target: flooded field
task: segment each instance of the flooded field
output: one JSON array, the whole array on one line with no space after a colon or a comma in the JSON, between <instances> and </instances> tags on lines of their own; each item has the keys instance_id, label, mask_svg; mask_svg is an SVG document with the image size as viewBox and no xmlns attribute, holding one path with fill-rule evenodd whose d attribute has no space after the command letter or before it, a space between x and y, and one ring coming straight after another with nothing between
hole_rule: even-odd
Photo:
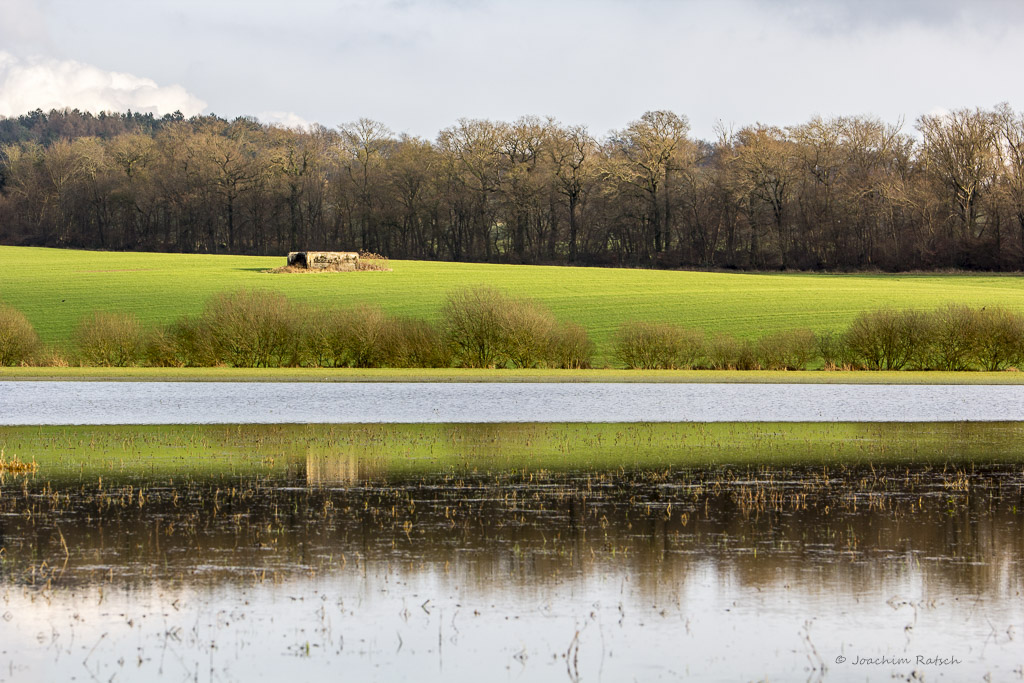
<instances>
[{"instance_id":1,"label":"flooded field","mask_svg":"<svg viewBox=\"0 0 1024 683\"><path fill-rule=\"evenodd\" d=\"M435 425L103 427L0 427L0 680L523 680L887 680L1013 680L1024 676L1024 424Z\"/></svg>"}]
</instances>

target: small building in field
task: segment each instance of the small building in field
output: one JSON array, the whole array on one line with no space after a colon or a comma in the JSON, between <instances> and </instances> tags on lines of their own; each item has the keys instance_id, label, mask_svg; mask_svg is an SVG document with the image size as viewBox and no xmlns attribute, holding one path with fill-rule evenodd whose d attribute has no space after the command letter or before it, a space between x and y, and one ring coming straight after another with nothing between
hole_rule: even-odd
<instances>
[{"instance_id":1,"label":"small building in field","mask_svg":"<svg viewBox=\"0 0 1024 683\"><path fill-rule=\"evenodd\" d=\"M326 269L330 268L341 269L348 267L354 269L359 260L359 254L355 252L309 251L289 252L287 259L287 265L291 267L311 269Z\"/></svg>"}]
</instances>

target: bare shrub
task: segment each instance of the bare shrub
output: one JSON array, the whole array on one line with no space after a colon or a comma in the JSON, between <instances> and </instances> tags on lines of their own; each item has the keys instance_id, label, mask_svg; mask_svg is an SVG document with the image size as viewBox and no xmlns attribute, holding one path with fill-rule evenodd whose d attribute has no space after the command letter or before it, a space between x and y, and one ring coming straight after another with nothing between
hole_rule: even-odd
<instances>
[{"instance_id":1,"label":"bare shrub","mask_svg":"<svg viewBox=\"0 0 1024 683\"><path fill-rule=\"evenodd\" d=\"M5 305L0 305L0 366L10 366L28 363L39 346L39 338L34 328L28 320L20 311Z\"/></svg>"},{"instance_id":2,"label":"bare shrub","mask_svg":"<svg viewBox=\"0 0 1024 683\"><path fill-rule=\"evenodd\" d=\"M465 367L485 368L505 365L507 361L503 356L502 342L503 338L502 330L503 308L508 302L507 297L491 287L476 287L459 290L449 294L442 310L442 330L445 337L454 349L456 362Z\"/></svg>"},{"instance_id":3,"label":"bare shrub","mask_svg":"<svg viewBox=\"0 0 1024 683\"><path fill-rule=\"evenodd\" d=\"M768 370L788 370L786 357L787 347L786 339L780 334L762 336L754 345L758 364L762 368Z\"/></svg>"},{"instance_id":4,"label":"bare shrub","mask_svg":"<svg viewBox=\"0 0 1024 683\"><path fill-rule=\"evenodd\" d=\"M183 367L177 360L174 345L165 327L159 327L147 332L143 344L143 355L147 365L155 367Z\"/></svg>"},{"instance_id":5,"label":"bare shrub","mask_svg":"<svg viewBox=\"0 0 1024 683\"><path fill-rule=\"evenodd\" d=\"M324 309L309 309L303 316L304 321L302 338L301 355L304 364L316 367L340 367L344 362L344 351L340 349L340 345L336 340L336 331L345 325L344 312L338 310Z\"/></svg>"},{"instance_id":6,"label":"bare shrub","mask_svg":"<svg viewBox=\"0 0 1024 683\"><path fill-rule=\"evenodd\" d=\"M738 350L738 355L735 360L735 369L745 371L758 370L762 369L758 357L756 343L750 340L740 340Z\"/></svg>"},{"instance_id":7,"label":"bare shrub","mask_svg":"<svg viewBox=\"0 0 1024 683\"><path fill-rule=\"evenodd\" d=\"M500 310L498 347L500 356L506 359L515 368L532 368L544 363L550 356L550 345L556 325L553 315L547 310L532 302L508 299Z\"/></svg>"},{"instance_id":8,"label":"bare shrub","mask_svg":"<svg viewBox=\"0 0 1024 683\"><path fill-rule=\"evenodd\" d=\"M930 325L929 346L924 365L929 369L960 371L969 369L977 356L981 330L980 321L977 311L967 306L958 304L950 304L937 310L928 317Z\"/></svg>"},{"instance_id":9,"label":"bare shrub","mask_svg":"<svg viewBox=\"0 0 1024 683\"><path fill-rule=\"evenodd\" d=\"M140 357L143 345L143 335L141 326L136 316L128 314L101 312L95 312L81 320L74 334L74 341L80 362L86 366L123 367L135 365Z\"/></svg>"},{"instance_id":10,"label":"bare shrub","mask_svg":"<svg viewBox=\"0 0 1024 683\"><path fill-rule=\"evenodd\" d=\"M707 353L708 363L711 368L717 370L727 370L736 369L737 360L741 354L742 343L733 336L723 333L718 333L711 341L708 346Z\"/></svg>"},{"instance_id":11,"label":"bare shrub","mask_svg":"<svg viewBox=\"0 0 1024 683\"><path fill-rule=\"evenodd\" d=\"M301 326L298 310L283 294L262 290L241 290L236 292L217 295L208 304L200 320L203 327L208 330L211 347L216 362L239 367L277 367L298 364L301 339Z\"/></svg>"},{"instance_id":12,"label":"bare shrub","mask_svg":"<svg viewBox=\"0 0 1024 683\"><path fill-rule=\"evenodd\" d=\"M383 343L385 365L391 367L424 368L439 368L450 367L453 361L454 353L452 348L445 340L437 328L425 320L403 317L389 318L385 331Z\"/></svg>"},{"instance_id":13,"label":"bare shrub","mask_svg":"<svg viewBox=\"0 0 1024 683\"><path fill-rule=\"evenodd\" d=\"M437 328L424 320L386 315L379 307L359 306L351 309L314 311L310 314L304 342L304 359L307 364L323 367L451 367L453 352Z\"/></svg>"},{"instance_id":14,"label":"bare shrub","mask_svg":"<svg viewBox=\"0 0 1024 683\"><path fill-rule=\"evenodd\" d=\"M708 365L713 369L720 370L756 370L761 368L757 344L748 340L740 340L726 333L719 333L712 340L707 348Z\"/></svg>"},{"instance_id":15,"label":"bare shrub","mask_svg":"<svg viewBox=\"0 0 1024 683\"><path fill-rule=\"evenodd\" d=\"M509 365L522 368L591 362L592 350L580 329L560 329L552 313L540 304L528 300L512 298L490 287L480 286L451 292L442 310L442 334L453 350L456 363L464 367L505 367ZM557 351L553 346L556 342L562 345ZM575 351L571 349L570 339L576 346Z\"/></svg>"},{"instance_id":16,"label":"bare shrub","mask_svg":"<svg viewBox=\"0 0 1024 683\"><path fill-rule=\"evenodd\" d=\"M787 331L762 337L756 344L758 363L761 367L768 370L804 370L808 364L817 357L817 348L815 336L810 330L802 329Z\"/></svg>"},{"instance_id":17,"label":"bare shrub","mask_svg":"<svg viewBox=\"0 0 1024 683\"><path fill-rule=\"evenodd\" d=\"M934 320L932 316L918 311L910 310L905 310L900 313L900 326L902 343L907 360L907 369L931 369L932 365L932 341L934 334Z\"/></svg>"},{"instance_id":18,"label":"bare shrub","mask_svg":"<svg viewBox=\"0 0 1024 683\"><path fill-rule=\"evenodd\" d=\"M442 311L442 329L445 337L454 349L457 362L463 367L505 367L509 361L507 350L509 342L506 326L509 317L507 309L515 303L504 294L490 287L480 286L451 292L448 297Z\"/></svg>"},{"instance_id":19,"label":"bare shrub","mask_svg":"<svg viewBox=\"0 0 1024 683\"><path fill-rule=\"evenodd\" d=\"M860 314L854 321L844 336L844 342L852 357L859 364L873 370L900 370L906 366L917 367L928 367L930 352L931 324L929 318L919 312L911 310L896 311L889 308Z\"/></svg>"},{"instance_id":20,"label":"bare shrub","mask_svg":"<svg viewBox=\"0 0 1024 683\"><path fill-rule=\"evenodd\" d=\"M334 331L338 354L342 366L361 368L374 368L388 366L388 361L385 345L390 332L390 321L386 315L378 306L361 305L343 312L341 323Z\"/></svg>"},{"instance_id":21,"label":"bare shrub","mask_svg":"<svg viewBox=\"0 0 1024 683\"><path fill-rule=\"evenodd\" d=\"M193 317L184 317L168 325L156 328L147 335L144 348L144 354L147 364L158 367L207 367L216 365L216 356L211 341L211 335L201 319Z\"/></svg>"},{"instance_id":22,"label":"bare shrub","mask_svg":"<svg viewBox=\"0 0 1024 683\"><path fill-rule=\"evenodd\" d=\"M318 311L311 314L312 321L305 332L305 345L307 362L320 366L335 367L375 368L390 365L387 347L392 322L380 308L375 306L362 305L349 309L338 309Z\"/></svg>"},{"instance_id":23,"label":"bare shrub","mask_svg":"<svg viewBox=\"0 0 1024 683\"><path fill-rule=\"evenodd\" d=\"M586 369L591 367L595 350L595 346L584 328L574 323L563 323L552 330L548 353L548 361L551 366L564 369Z\"/></svg>"},{"instance_id":24,"label":"bare shrub","mask_svg":"<svg viewBox=\"0 0 1024 683\"><path fill-rule=\"evenodd\" d=\"M1024 362L1024 319L1021 315L1002 308L986 307L977 312L978 335L974 351L974 362L984 370L993 371L1004 369Z\"/></svg>"},{"instance_id":25,"label":"bare shrub","mask_svg":"<svg viewBox=\"0 0 1024 683\"><path fill-rule=\"evenodd\" d=\"M907 362L906 356L897 352L899 345L899 328L896 311L885 310L860 314L849 327L844 338L845 345L856 359L870 369L901 369Z\"/></svg>"},{"instance_id":26,"label":"bare shrub","mask_svg":"<svg viewBox=\"0 0 1024 683\"><path fill-rule=\"evenodd\" d=\"M831 331L816 333L815 338L817 354L822 360L825 370L862 370L867 368L853 350L848 346L846 333Z\"/></svg>"},{"instance_id":27,"label":"bare shrub","mask_svg":"<svg viewBox=\"0 0 1024 683\"><path fill-rule=\"evenodd\" d=\"M693 367L704 353L705 347L705 338L703 332L665 323L632 322L624 325L619 329L615 342L616 357L629 368L648 369L688 369Z\"/></svg>"}]
</instances>

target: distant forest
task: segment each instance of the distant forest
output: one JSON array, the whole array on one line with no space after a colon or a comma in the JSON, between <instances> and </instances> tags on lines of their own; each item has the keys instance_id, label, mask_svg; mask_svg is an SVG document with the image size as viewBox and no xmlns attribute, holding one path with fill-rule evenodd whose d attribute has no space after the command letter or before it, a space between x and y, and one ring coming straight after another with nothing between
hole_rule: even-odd
<instances>
[{"instance_id":1,"label":"distant forest","mask_svg":"<svg viewBox=\"0 0 1024 683\"><path fill-rule=\"evenodd\" d=\"M15 118L0 118L0 243L97 249L280 255L298 249L365 250L396 258L516 263L799 270L1024 269L1024 116L1005 105L919 117L913 131L869 117L818 118L787 128L758 125L719 130L715 140L693 140L686 116L656 110L603 137L549 119L525 117L513 122L462 119L432 140L395 134L379 122L364 119L336 128L286 129L245 118L107 113L95 115L74 110L37 111Z\"/></svg>"}]
</instances>

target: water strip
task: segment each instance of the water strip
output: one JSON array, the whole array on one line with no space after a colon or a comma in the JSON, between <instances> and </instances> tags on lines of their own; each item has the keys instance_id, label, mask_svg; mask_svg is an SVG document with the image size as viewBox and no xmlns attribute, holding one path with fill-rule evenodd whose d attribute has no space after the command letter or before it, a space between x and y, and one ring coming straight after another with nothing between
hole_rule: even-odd
<instances>
[{"instance_id":1,"label":"water strip","mask_svg":"<svg viewBox=\"0 0 1024 683\"><path fill-rule=\"evenodd\" d=\"M379 383L98 382L0 382L0 425L379 423L614 422L897 422L1024 421L1024 386L930 385L626 384Z\"/></svg>"}]
</instances>

